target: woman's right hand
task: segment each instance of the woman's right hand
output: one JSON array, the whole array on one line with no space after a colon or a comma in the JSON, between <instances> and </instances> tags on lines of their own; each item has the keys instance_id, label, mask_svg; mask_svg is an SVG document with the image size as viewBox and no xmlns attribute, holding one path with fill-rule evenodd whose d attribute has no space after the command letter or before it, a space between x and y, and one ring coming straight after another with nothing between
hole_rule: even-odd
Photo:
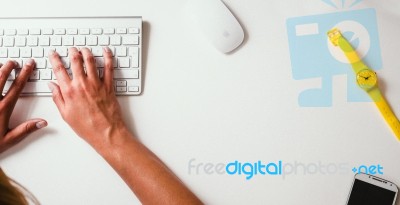
<instances>
[{"instance_id":1,"label":"woman's right hand","mask_svg":"<svg viewBox=\"0 0 400 205\"><path fill-rule=\"evenodd\" d=\"M88 48L84 48L79 51L75 48L70 48L69 53L71 64L71 68L73 75L73 79L70 78L59 56L56 52L51 52L49 56L58 84L53 83L49 83L49 87L52 91L53 99L64 120L68 123L75 132L95 148L100 148L109 143L115 143L116 139L112 139L116 132L127 129L123 121L120 106L117 100L114 92L113 75L113 63L111 50L107 47L103 48L104 64L104 77L99 79L94 57ZM85 73L84 65L86 69Z\"/></svg>"}]
</instances>

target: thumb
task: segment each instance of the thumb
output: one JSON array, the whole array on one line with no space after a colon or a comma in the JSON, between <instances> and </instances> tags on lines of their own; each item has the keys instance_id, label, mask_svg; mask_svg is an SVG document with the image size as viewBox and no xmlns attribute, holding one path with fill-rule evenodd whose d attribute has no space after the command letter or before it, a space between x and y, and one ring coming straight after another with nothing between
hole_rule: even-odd
<instances>
[{"instance_id":1,"label":"thumb","mask_svg":"<svg viewBox=\"0 0 400 205\"><path fill-rule=\"evenodd\" d=\"M30 134L38 130L47 126L47 122L45 120L41 119L33 119L25 122L12 129L8 132L4 138L4 142L10 146L17 144Z\"/></svg>"},{"instance_id":2,"label":"thumb","mask_svg":"<svg viewBox=\"0 0 400 205\"><path fill-rule=\"evenodd\" d=\"M56 84L52 82L50 82L49 81L48 86L52 93L52 97L54 102L59 110L60 111L61 111L64 105L64 100L59 86Z\"/></svg>"}]
</instances>

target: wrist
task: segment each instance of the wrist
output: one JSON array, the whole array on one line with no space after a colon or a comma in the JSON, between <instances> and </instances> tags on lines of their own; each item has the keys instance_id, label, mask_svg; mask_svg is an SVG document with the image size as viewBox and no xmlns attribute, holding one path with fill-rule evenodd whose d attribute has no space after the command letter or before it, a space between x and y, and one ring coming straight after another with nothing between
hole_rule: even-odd
<instances>
[{"instance_id":1,"label":"wrist","mask_svg":"<svg viewBox=\"0 0 400 205\"><path fill-rule=\"evenodd\" d=\"M101 155L106 155L110 152L116 148L121 147L125 144L133 140L134 136L124 124L119 124L121 125L116 125L109 128L106 132L101 135L103 136L98 137L96 141L92 143L90 143L95 150Z\"/></svg>"}]
</instances>

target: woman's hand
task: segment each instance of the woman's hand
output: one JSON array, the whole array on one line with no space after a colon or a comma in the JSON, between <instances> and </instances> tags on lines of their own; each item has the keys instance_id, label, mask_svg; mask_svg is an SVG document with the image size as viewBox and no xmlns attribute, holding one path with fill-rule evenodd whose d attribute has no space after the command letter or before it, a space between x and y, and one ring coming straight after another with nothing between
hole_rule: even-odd
<instances>
[{"instance_id":1,"label":"woman's hand","mask_svg":"<svg viewBox=\"0 0 400 205\"><path fill-rule=\"evenodd\" d=\"M119 104L114 93L113 74L113 67L112 54L110 48L103 48L104 64L104 78L99 78L94 57L88 48L82 48L80 52L75 48L70 48L69 53L71 64L71 68L73 75L73 79L70 78L59 56L56 52L51 52L49 56L55 74L59 85L50 82L49 86L53 94L53 99L64 120L69 124L74 131L96 149L108 145L107 143L113 143L112 136L115 136L115 132L118 132L126 128L123 121Z\"/></svg>"},{"instance_id":2,"label":"woman's hand","mask_svg":"<svg viewBox=\"0 0 400 205\"><path fill-rule=\"evenodd\" d=\"M55 52L48 54L59 85L50 82L49 86L53 94L53 99L57 106L63 118L79 136L86 140L117 172L137 196L143 204L202 204L198 198L162 163L160 159L156 156L133 136L126 127L122 119L121 109L114 93L113 78L113 72L112 54L109 48L104 48L103 54L104 58L104 77L99 79L94 58L92 54L87 48L83 48L80 53L75 47L69 50L73 79L70 78L60 59L59 55Z\"/></svg>"},{"instance_id":3,"label":"woman's hand","mask_svg":"<svg viewBox=\"0 0 400 205\"><path fill-rule=\"evenodd\" d=\"M0 95L0 153L5 151L14 145L18 143L31 133L43 127L47 126L47 122L42 119L32 119L25 122L12 129L9 128L9 121L14 108L20 94L25 85L26 82L32 72L34 68L35 64L33 60L27 61L5 96ZM0 91L3 91L7 80L12 70L16 68L17 64L13 61L9 61L0 67Z\"/></svg>"}]
</instances>

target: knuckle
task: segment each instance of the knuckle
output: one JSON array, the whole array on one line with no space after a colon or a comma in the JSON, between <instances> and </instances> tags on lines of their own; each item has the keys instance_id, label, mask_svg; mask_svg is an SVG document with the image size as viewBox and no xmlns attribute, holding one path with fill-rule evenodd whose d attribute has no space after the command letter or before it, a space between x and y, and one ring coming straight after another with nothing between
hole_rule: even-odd
<instances>
[{"instance_id":1,"label":"knuckle","mask_svg":"<svg viewBox=\"0 0 400 205\"><path fill-rule=\"evenodd\" d=\"M93 63L94 65L95 61L94 56L91 54L87 54L85 57L85 61L89 63Z\"/></svg>"},{"instance_id":2,"label":"knuckle","mask_svg":"<svg viewBox=\"0 0 400 205\"><path fill-rule=\"evenodd\" d=\"M81 56L78 52L74 52L71 56L71 61L74 62L80 62L81 60Z\"/></svg>"},{"instance_id":3,"label":"knuckle","mask_svg":"<svg viewBox=\"0 0 400 205\"><path fill-rule=\"evenodd\" d=\"M55 72L59 72L65 69L63 65L60 63L59 62L56 66L55 65L53 69L54 71Z\"/></svg>"}]
</instances>

